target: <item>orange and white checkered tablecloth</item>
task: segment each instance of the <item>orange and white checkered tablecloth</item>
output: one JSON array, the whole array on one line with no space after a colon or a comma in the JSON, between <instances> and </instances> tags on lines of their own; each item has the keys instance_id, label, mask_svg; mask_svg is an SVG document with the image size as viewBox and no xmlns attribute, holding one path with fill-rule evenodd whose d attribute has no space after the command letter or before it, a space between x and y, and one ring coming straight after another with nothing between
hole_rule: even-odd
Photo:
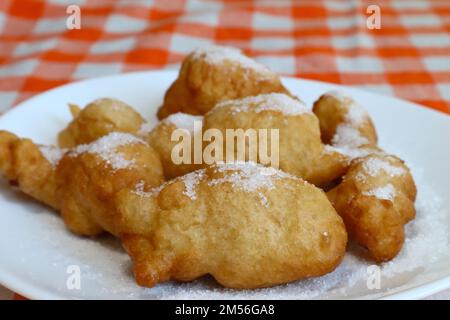
<instances>
[{"instance_id":1,"label":"orange and white checkered tablecloth","mask_svg":"<svg viewBox=\"0 0 450 320\"><path fill-rule=\"evenodd\" d=\"M48 0L0 0L0 113L7 111L19 102L41 92L75 80L131 71L167 68L176 69L185 54L198 47L210 43L235 46L277 72L286 75L349 85L413 101L448 114L450 113L450 0L239 0ZM80 7L81 29L68 30L66 9L74 3ZM367 29L367 6L377 4L381 11L381 29ZM0 299L11 294L0 288Z\"/></svg>"}]
</instances>

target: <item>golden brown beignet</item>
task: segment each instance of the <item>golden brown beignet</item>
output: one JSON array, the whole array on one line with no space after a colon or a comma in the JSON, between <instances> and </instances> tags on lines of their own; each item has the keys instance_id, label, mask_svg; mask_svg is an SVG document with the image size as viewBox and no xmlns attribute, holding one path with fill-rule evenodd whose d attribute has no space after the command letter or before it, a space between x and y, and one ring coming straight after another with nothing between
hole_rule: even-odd
<instances>
[{"instance_id":1,"label":"golden brown beignet","mask_svg":"<svg viewBox=\"0 0 450 320\"><path fill-rule=\"evenodd\" d=\"M370 256L376 261L386 261L395 257L401 249L404 241L404 225L415 217L414 203L416 195L416 187L412 176L408 168L401 159L394 156L383 154L373 154L353 160L351 165L343 180L338 186L331 190L327 194L334 207L344 220L348 232L359 244L367 248Z\"/></svg>"},{"instance_id":2,"label":"golden brown beignet","mask_svg":"<svg viewBox=\"0 0 450 320\"><path fill-rule=\"evenodd\" d=\"M337 91L329 91L321 96L314 104L313 111L319 120L321 133L323 142L338 147L356 148L365 145L369 145L376 146L377 142L377 136L375 128L369 115L365 109L357 103L351 97Z\"/></svg>"},{"instance_id":3,"label":"golden brown beignet","mask_svg":"<svg viewBox=\"0 0 450 320\"><path fill-rule=\"evenodd\" d=\"M127 133L111 133L88 145L81 145L67 153L61 160L56 170L57 196L61 204L60 208L62 217L70 230L75 233L82 235L95 235L106 231L114 235L118 234L120 226L115 225L114 220L116 209L114 205L114 198L117 192L124 188L130 188L140 183L156 187L164 181L162 166L158 155L146 142Z\"/></svg>"},{"instance_id":4,"label":"golden brown beignet","mask_svg":"<svg viewBox=\"0 0 450 320\"><path fill-rule=\"evenodd\" d=\"M58 138L59 146L63 148L71 148L81 144L85 144L90 143L112 132L122 132L135 134L145 122L141 115L128 105L120 100L109 98L101 98L89 103L84 109L80 109L78 106L70 105L72 115L73 119L66 128L59 133Z\"/></svg>"},{"instance_id":5,"label":"golden brown beignet","mask_svg":"<svg viewBox=\"0 0 450 320\"><path fill-rule=\"evenodd\" d=\"M138 184L143 184L151 186L158 186L164 181L162 167L158 154L144 141L130 134L122 133L111 133L87 145L80 145L76 148L68 150L61 150L55 147L41 146L34 144L30 139L20 139L13 134L5 131L0 131L0 171L10 181L17 184L21 191L42 202L60 211L65 223L71 231L79 235L92 236L107 231L114 235L118 234L120 227L114 224L114 216L116 212L113 201L116 193L122 189L134 187Z\"/></svg>"},{"instance_id":6,"label":"golden brown beignet","mask_svg":"<svg viewBox=\"0 0 450 320\"><path fill-rule=\"evenodd\" d=\"M320 135L319 122L316 116L306 108L302 102L284 94L272 93L242 99L226 101L217 105L214 109L205 115L204 124L204 130L213 129L220 129L224 138L224 156L226 152L226 129L241 129L245 131L249 129L279 129L279 169L297 176L319 186L323 185L343 175L348 166L348 156L327 147L322 143ZM234 151L238 152L236 143ZM257 162L263 162L258 157Z\"/></svg>"},{"instance_id":7,"label":"golden brown beignet","mask_svg":"<svg viewBox=\"0 0 450 320\"><path fill-rule=\"evenodd\" d=\"M121 238L134 263L134 271L138 284L149 287L168 280L190 281L209 273L223 286L231 288L255 288L272 286L308 277L319 276L334 270L341 260L345 252L347 236L343 222L330 203L323 191L297 177L253 163L238 163L213 165L170 181L158 188L139 187L132 190L122 190L116 200L119 224L124 227Z\"/></svg>"},{"instance_id":8,"label":"golden brown beignet","mask_svg":"<svg viewBox=\"0 0 450 320\"><path fill-rule=\"evenodd\" d=\"M187 56L183 62L178 77L165 94L164 101L158 112L158 118L163 119L171 114L181 112L196 115L203 115L214 107L218 103L230 99L236 99L266 93L275 92L288 93L287 89L283 86L278 75L267 68L244 55L237 49L228 47L214 46L208 46L196 50Z\"/></svg>"}]
</instances>

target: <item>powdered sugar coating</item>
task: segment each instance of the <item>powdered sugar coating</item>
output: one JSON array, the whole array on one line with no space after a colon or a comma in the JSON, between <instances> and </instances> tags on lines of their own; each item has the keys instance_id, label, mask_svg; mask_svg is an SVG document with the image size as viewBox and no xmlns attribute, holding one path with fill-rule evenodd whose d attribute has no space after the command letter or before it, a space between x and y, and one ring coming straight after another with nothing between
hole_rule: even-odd
<instances>
[{"instance_id":1,"label":"powdered sugar coating","mask_svg":"<svg viewBox=\"0 0 450 320\"><path fill-rule=\"evenodd\" d=\"M133 159L125 159L123 154L117 151L116 149L122 146L133 144L145 144L147 143L131 134L118 132L113 132L89 144L80 145L71 151L69 155L76 156L85 153L93 154L97 155L115 170L129 168L133 166L136 161Z\"/></svg>"},{"instance_id":2,"label":"powdered sugar coating","mask_svg":"<svg viewBox=\"0 0 450 320\"><path fill-rule=\"evenodd\" d=\"M133 193L142 197L146 197L157 196L163 189L169 185L178 181L182 181L185 186L185 190L181 193L188 197L192 200L196 200L197 196L196 189L201 180L205 177L205 169L200 169L189 173L183 176L178 177L170 181L164 182L160 186L151 188L149 191L145 191L145 184L143 181L139 181L135 186Z\"/></svg>"},{"instance_id":3,"label":"powdered sugar coating","mask_svg":"<svg viewBox=\"0 0 450 320\"><path fill-rule=\"evenodd\" d=\"M269 207L269 202L266 196L261 192L259 192L258 195L260 199L260 203L265 207Z\"/></svg>"},{"instance_id":4,"label":"powdered sugar coating","mask_svg":"<svg viewBox=\"0 0 450 320\"><path fill-rule=\"evenodd\" d=\"M300 181L297 177L271 167L265 167L259 164L252 162L246 162L239 161L232 163L222 163L216 164L214 168L215 172L224 173L223 177L209 180L207 185L212 186L228 183L230 183L236 188L245 192L257 192L263 206L268 206L268 198L260 191L265 190L272 190L275 186L274 181L282 179L294 179ZM199 184L206 176L206 169L200 169L179 177L171 181L164 183L158 187L154 188L145 193L143 182L139 182L135 187L133 192L143 197L147 197L156 195L169 184L177 181L181 181L185 184L185 189L182 193L192 200L196 200L197 196L196 189Z\"/></svg>"},{"instance_id":5,"label":"powdered sugar coating","mask_svg":"<svg viewBox=\"0 0 450 320\"><path fill-rule=\"evenodd\" d=\"M364 171L370 176L374 176L373 177L377 176L382 172L384 172L391 176L396 176L403 175L405 172L404 168L400 167L394 166L390 163L384 159L376 158L371 158L364 161L363 166Z\"/></svg>"},{"instance_id":6,"label":"powdered sugar coating","mask_svg":"<svg viewBox=\"0 0 450 320\"><path fill-rule=\"evenodd\" d=\"M346 122L351 123L356 126L359 126L365 123L368 119L368 114L366 110L360 105L353 100L352 99L352 103L350 103L348 107L348 111L346 115Z\"/></svg>"},{"instance_id":7,"label":"powdered sugar coating","mask_svg":"<svg viewBox=\"0 0 450 320\"><path fill-rule=\"evenodd\" d=\"M295 116L311 112L302 102L282 93L270 93L268 94L264 94L243 98L244 99L229 100L222 102L216 105L215 108L230 108L230 111L234 114L241 112L248 112L250 111L258 113L268 110L280 112L286 116Z\"/></svg>"},{"instance_id":8,"label":"powdered sugar coating","mask_svg":"<svg viewBox=\"0 0 450 320\"><path fill-rule=\"evenodd\" d=\"M53 146L49 146L41 145L40 144L39 149L41 153L52 166L52 167L56 167L64 155L67 150L68 149L60 149L60 148Z\"/></svg>"},{"instance_id":9,"label":"powdered sugar coating","mask_svg":"<svg viewBox=\"0 0 450 320\"><path fill-rule=\"evenodd\" d=\"M300 181L298 178L282 171L271 167L266 167L251 161L249 162L237 161L233 163L222 163L217 165L214 172L224 173L222 177L213 179L208 182L208 185L212 186L229 183L235 188L242 191L250 193L257 192L261 205L268 207L269 203L267 196L262 192L265 190L272 190L276 187L274 183L276 180L287 179L292 179Z\"/></svg>"},{"instance_id":10,"label":"powdered sugar coating","mask_svg":"<svg viewBox=\"0 0 450 320\"><path fill-rule=\"evenodd\" d=\"M360 134L359 130L350 124L344 123L338 126L334 135L332 139L332 144L339 147L356 148L370 142Z\"/></svg>"},{"instance_id":11,"label":"powdered sugar coating","mask_svg":"<svg viewBox=\"0 0 450 320\"><path fill-rule=\"evenodd\" d=\"M205 170L198 170L187 174L182 177L181 178L181 179L184 183L185 187L185 191L183 191L183 194L187 196L192 200L196 200L197 196L196 189L201 180L205 177Z\"/></svg>"},{"instance_id":12,"label":"powdered sugar coating","mask_svg":"<svg viewBox=\"0 0 450 320\"><path fill-rule=\"evenodd\" d=\"M156 187L152 187L149 191L145 191L146 189L145 181L141 180L136 183L136 184L132 193L133 193L141 197L150 197L159 194L162 189L167 185L167 182L165 182L160 185Z\"/></svg>"},{"instance_id":13,"label":"powdered sugar coating","mask_svg":"<svg viewBox=\"0 0 450 320\"><path fill-rule=\"evenodd\" d=\"M325 145L324 148L324 152L330 154L336 152L348 157L348 162L351 162L351 160L362 157L364 157L371 154L382 154L383 152L377 149L365 148L353 148L346 146L337 147L335 146L329 145Z\"/></svg>"},{"instance_id":14,"label":"powdered sugar coating","mask_svg":"<svg viewBox=\"0 0 450 320\"><path fill-rule=\"evenodd\" d=\"M176 128L187 130L192 135L194 135L196 130L201 129L201 125L203 120L203 116L196 116L184 113L178 113L172 114L163 120L163 122L174 124ZM199 126L194 125L198 122Z\"/></svg>"},{"instance_id":15,"label":"powdered sugar coating","mask_svg":"<svg viewBox=\"0 0 450 320\"><path fill-rule=\"evenodd\" d=\"M142 124L138 132L137 131L138 136L142 137L146 137L153 129L156 126L153 123L147 122L143 124Z\"/></svg>"},{"instance_id":16,"label":"powdered sugar coating","mask_svg":"<svg viewBox=\"0 0 450 320\"><path fill-rule=\"evenodd\" d=\"M218 165L215 170L217 172L224 173L223 177L210 180L207 184L211 186L229 183L235 188L249 193L254 192L258 192L261 204L267 207L269 203L267 197L261 192L265 190L271 190L275 188L275 181L283 179L293 179L298 181L302 181L294 176L271 167L265 167L254 162L246 162L238 161L234 163L223 163Z\"/></svg>"},{"instance_id":17,"label":"powdered sugar coating","mask_svg":"<svg viewBox=\"0 0 450 320\"><path fill-rule=\"evenodd\" d=\"M369 142L366 138L361 135L359 128L365 124L366 124L369 118L367 111L360 105L353 100L350 96L338 91L330 91L324 94L326 96L330 96L336 99L347 107L347 112L343 122L337 126L336 131L332 139L331 143L336 146L340 147L345 146L353 148L356 148Z\"/></svg>"},{"instance_id":18,"label":"powdered sugar coating","mask_svg":"<svg viewBox=\"0 0 450 320\"><path fill-rule=\"evenodd\" d=\"M266 76L274 76L271 70L265 66L244 55L239 49L231 47L220 46L214 45L209 45L197 49L193 52L191 56L193 60L204 59L208 63L213 65L222 64L227 61L237 64L242 68L252 70Z\"/></svg>"},{"instance_id":19,"label":"powdered sugar coating","mask_svg":"<svg viewBox=\"0 0 450 320\"><path fill-rule=\"evenodd\" d=\"M369 196L374 196L379 199L393 201L395 197L396 193L396 191L392 184L388 183L390 184L385 185L385 186L372 189L361 194Z\"/></svg>"},{"instance_id":20,"label":"powdered sugar coating","mask_svg":"<svg viewBox=\"0 0 450 320\"><path fill-rule=\"evenodd\" d=\"M145 193L145 181L141 180L136 183L134 191L137 195L143 196L147 195Z\"/></svg>"}]
</instances>

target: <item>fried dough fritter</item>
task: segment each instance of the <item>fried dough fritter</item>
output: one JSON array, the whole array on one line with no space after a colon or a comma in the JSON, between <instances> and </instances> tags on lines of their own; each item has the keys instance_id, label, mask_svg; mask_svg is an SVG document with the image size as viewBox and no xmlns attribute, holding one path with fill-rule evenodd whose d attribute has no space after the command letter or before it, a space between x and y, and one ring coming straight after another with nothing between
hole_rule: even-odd
<instances>
[{"instance_id":1,"label":"fried dough fritter","mask_svg":"<svg viewBox=\"0 0 450 320\"><path fill-rule=\"evenodd\" d=\"M113 201L115 194L123 188L130 188L139 183L151 186L157 186L164 181L162 166L158 155L146 142L127 133L111 133L88 145L81 145L67 153L61 160L56 170L57 196L60 202L61 215L69 229L76 234L91 236L106 231L116 236L120 227L114 224L114 218L116 211Z\"/></svg>"},{"instance_id":2,"label":"fried dough fritter","mask_svg":"<svg viewBox=\"0 0 450 320\"><path fill-rule=\"evenodd\" d=\"M275 169L248 162L231 164L218 164L191 173L173 180L155 189L140 186L133 190L123 190L116 196L119 223L123 228L121 236L124 246L134 262L134 271L138 284L149 287L168 280L190 281L209 273L223 286L231 288L255 288L272 286L308 277L319 276L332 271L340 262L345 252L347 236L343 222L328 200L323 191L300 179Z\"/></svg>"},{"instance_id":3,"label":"fried dough fritter","mask_svg":"<svg viewBox=\"0 0 450 320\"><path fill-rule=\"evenodd\" d=\"M279 168L284 171L293 174L318 186L324 185L344 174L348 166L348 159L346 155L325 146L321 141L319 125L317 117L304 106L301 102L283 94L272 93L236 100L230 100L219 104L204 116L204 130L217 129L221 131L224 138L224 154L226 154L227 137L226 133L227 129L240 129L244 131L256 129L279 129ZM234 150L237 158L238 149L236 144ZM259 157L257 161L264 164Z\"/></svg>"},{"instance_id":4,"label":"fried dough fritter","mask_svg":"<svg viewBox=\"0 0 450 320\"><path fill-rule=\"evenodd\" d=\"M319 120L322 139L324 143L338 147L357 148L364 145L369 146L376 146L377 142L377 134L373 122L365 109L354 101L351 97L336 91L329 91L321 96L314 104L313 111Z\"/></svg>"},{"instance_id":5,"label":"fried dough fritter","mask_svg":"<svg viewBox=\"0 0 450 320\"><path fill-rule=\"evenodd\" d=\"M59 210L66 224L71 231L79 235L92 236L107 231L114 235L118 234L119 226L113 225L115 210L113 200L116 193L123 188L130 188L139 183L151 186L158 186L164 181L162 167L158 154L145 142L130 134L122 133L111 133L88 145L81 145L74 149L67 150L54 147L36 145L30 139L21 139L11 133L4 131L0 131L0 172L10 181L17 184L20 190L37 200Z\"/></svg>"},{"instance_id":6,"label":"fried dough fritter","mask_svg":"<svg viewBox=\"0 0 450 320\"><path fill-rule=\"evenodd\" d=\"M408 168L401 159L394 156L379 153L356 159L352 163L348 171L339 185L327 193L329 198L336 210L343 218L348 232L359 244L367 248L370 256L377 262L386 261L395 257L401 249L404 241L404 225L415 217L415 210L414 203L416 196L416 187L412 176Z\"/></svg>"},{"instance_id":7,"label":"fried dough fritter","mask_svg":"<svg viewBox=\"0 0 450 320\"><path fill-rule=\"evenodd\" d=\"M0 172L13 184L17 184L21 191L35 199L55 209L58 209L58 202L55 196L56 185L55 180L55 166L64 151L55 147L35 145L30 139L22 139L11 133L6 131L0 131Z\"/></svg>"},{"instance_id":8,"label":"fried dough fritter","mask_svg":"<svg viewBox=\"0 0 450 320\"><path fill-rule=\"evenodd\" d=\"M60 132L58 136L58 143L61 148L72 148L78 145L90 143L112 132L122 132L135 134L145 122L141 115L128 105L120 100L109 98L101 98L89 103L83 110L75 105L69 105L72 115L74 118L65 129Z\"/></svg>"},{"instance_id":9,"label":"fried dough fritter","mask_svg":"<svg viewBox=\"0 0 450 320\"><path fill-rule=\"evenodd\" d=\"M164 101L157 114L159 119L163 119L171 114L181 112L196 115L203 115L214 107L218 103L230 99L236 99L271 92L289 93L287 89L283 86L278 75L267 68L244 55L237 49L228 47L214 46L208 46L196 50L187 56L183 62L178 77L165 94Z\"/></svg>"},{"instance_id":10,"label":"fried dough fritter","mask_svg":"<svg viewBox=\"0 0 450 320\"><path fill-rule=\"evenodd\" d=\"M415 217L415 209L414 205L416 190L413 178L403 161L397 157L385 154L377 145L377 134L371 118L365 110L350 97L335 91L330 91L321 96L314 104L313 111L319 119L322 138L323 142L332 144L328 149L345 154L351 162L348 170L339 185L327 193L331 202L338 212L343 218L349 233L359 244L367 248L371 258L378 262L390 260L396 256L401 249L404 241L404 225Z\"/></svg>"}]
</instances>

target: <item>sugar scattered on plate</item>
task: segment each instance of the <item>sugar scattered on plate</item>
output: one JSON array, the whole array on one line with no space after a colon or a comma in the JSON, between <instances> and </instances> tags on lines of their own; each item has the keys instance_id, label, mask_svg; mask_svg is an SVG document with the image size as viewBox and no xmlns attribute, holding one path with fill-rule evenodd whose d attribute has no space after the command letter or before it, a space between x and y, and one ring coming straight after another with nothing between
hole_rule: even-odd
<instances>
[{"instance_id":1,"label":"sugar scattered on plate","mask_svg":"<svg viewBox=\"0 0 450 320\"><path fill-rule=\"evenodd\" d=\"M129 168L133 166L135 161L134 159L125 159L124 154L117 151L119 147L132 144L145 144L147 143L131 134L118 132L113 132L89 144L80 145L70 151L70 155L75 156L85 153L94 154L100 157L114 170Z\"/></svg>"}]
</instances>

